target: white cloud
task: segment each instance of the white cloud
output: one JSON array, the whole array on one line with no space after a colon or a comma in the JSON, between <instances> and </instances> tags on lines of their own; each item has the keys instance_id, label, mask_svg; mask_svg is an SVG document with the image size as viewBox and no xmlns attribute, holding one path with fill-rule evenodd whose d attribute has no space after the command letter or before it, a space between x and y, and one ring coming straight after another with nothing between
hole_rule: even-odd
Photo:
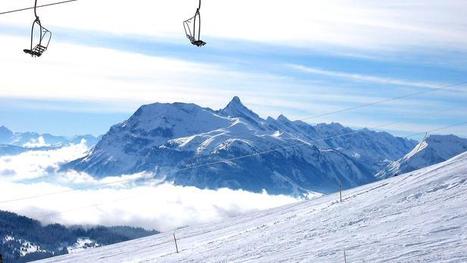
<instances>
[{"instance_id":1,"label":"white cloud","mask_svg":"<svg viewBox=\"0 0 467 263\"><path fill-rule=\"evenodd\" d=\"M238 95L251 105L261 102L263 107L275 105L292 109L319 110L333 110L329 102L340 99L321 93L324 86L328 93L337 90L322 83L314 83L310 80L305 83L285 76L248 72L234 71L220 65L191 62L179 59L150 56L102 48L96 48L56 42L47 55L36 60L19 53L24 41L16 37L6 37L2 65L9 65L3 69L6 74L2 76L0 88L0 97L41 100L56 100L83 101L98 105L93 107L88 106L77 109L66 104L48 103L38 104L39 110L78 111L101 111L126 112L142 104L156 102L172 102L176 101L191 102L214 108L224 107L230 97ZM347 101L357 102L369 97L340 96ZM13 107L34 107L34 104L28 103L24 105L13 104ZM261 105L253 110L261 112ZM290 93L288 89L293 89L295 93Z\"/></svg>"},{"instance_id":2,"label":"white cloud","mask_svg":"<svg viewBox=\"0 0 467 263\"><path fill-rule=\"evenodd\" d=\"M372 83L393 85L432 89L441 88L444 86L448 85L444 83L437 83L414 81L410 81L406 80L383 77L345 72L328 70L324 70L319 68L309 67L301 65L295 65L291 64L286 66L301 72L319 75L331 77L343 78L349 80L364 82L368 82Z\"/></svg>"},{"instance_id":3,"label":"white cloud","mask_svg":"<svg viewBox=\"0 0 467 263\"><path fill-rule=\"evenodd\" d=\"M211 37L221 37L275 43L282 45L317 46L325 47L329 45L362 49L400 49L426 47L437 48L447 48L466 51L467 37L464 33L467 23L464 12L467 8L467 3L462 0L439 1L435 0L416 0L408 2L403 0L385 1L387 2L366 0L355 2L342 0L327 1L292 0L287 2L275 0L236 1L218 0L216 1L204 1L201 12L203 19L203 33L207 39ZM132 34L156 38L167 37L179 40L185 39L181 21L193 15L197 5L197 0L183 1L161 1L141 0L137 2L122 0L81 0L75 3L41 9L39 12L44 24L51 28L58 27L108 32L125 35ZM0 23L13 23L18 25L29 26L33 12L23 12L0 17ZM27 6L31 5L30 1L18 0L0 4L2 10Z\"/></svg>"},{"instance_id":4,"label":"white cloud","mask_svg":"<svg viewBox=\"0 0 467 263\"><path fill-rule=\"evenodd\" d=\"M234 71L220 65L212 64L191 62L186 60L144 55L102 48L96 48L56 42L46 55L38 59L34 59L18 52L25 42L16 37L6 37L4 49L2 55L2 70L6 73L2 76L0 88L0 97L13 98L81 101L114 104L111 108L126 106L140 105L144 103L161 102L186 101L195 102L209 106L220 107L229 96L248 91L265 83L283 83L287 82L282 77L265 74ZM256 89L256 93L262 93L261 89Z\"/></svg>"},{"instance_id":5,"label":"white cloud","mask_svg":"<svg viewBox=\"0 0 467 263\"><path fill-rule=\"evenodd\" d=\"M177 97L177 93L194 88L192 84L194 79L220 73L219 69L213 66L198 64L180 60L146 56L100 48L94 48L57 43L46 56L36 60L17 52L24 42L14 37L8 37L8 50L2 60L2 65L9 65L3 70L8 74L2 75L2 85L0 89L0 96L11 97L88 100L86 99L116 101L114 100L143 101L166 100L170 98Z\"/></svg>"},{"instance_id":6,"label":"white cloud","mask_svg":"<svg viewBox=\"0 0 467 263\"><path fill-rule=\"evenodd\" d=\"M11 211L38 219L45 223L57 222L69 225L80 224L130 225L167 231L181 226L219 221L227 217L258 210L266 209L295 202L295 198L284 196L272 196L265 193L253 193L240 190L236 191L228 189L210 190L204 190L193 187L175 186L167 183L161 184L157 182L147 180L149 175L143 173L102 179L95 179L84 173L73 172L57 173L57 164L83 153L81 146L73 146L54 151L38 151L0 159L0 190L1 196L0 209ZM147 184L136 186L133 182L146 177ZM37 196L37 197L8 203L2 201L28 197ZM25 183L24 178L37 178L34 182ZM1 174L6 171L15 171L9 177ZM50 195L47 193L60 193Z\"/></svg>"},{"instance_id":7,"label":"white cloud","mask_svg":"<svg viewBox=\"0 0 467 263\"><path fill-rule=\"evenodd\" d=\"M230 97L237 95L243 98L248 105L254 105L254 110L264 115L297 111L312 112L316 114L340 109L347 104L364 103L382 98L381 94L375 95L353 93L336 83L328 83L314 79L301 80L285 76L231 70L221 65L191 62L183 60L137 54L102 48L88 47L57 42L45 57L34 59L19 53L24 41L16 37L6 37L2 62L5 66L0 87L0 97L58 101L58 103L38 103L39 110L114 112L128 112L142 104L156 102L192 102L215 109L224 107ZM384 78L348 74L343 76L380 82L381 84L392 83L431 87L436 83L413 82ZM83 101L96 106L71 107L67 104L60 104L58 100ZM342 76L343 73L326 71L318 73ZM25 105L13 105L12 107L26 107L30 109L34 104L29 103ZM280 107L279 111L270 107ZM414 105L412 101L405 106Z\"/></svg>"},{"instance_id":8,"label":"white cloud","mask_svg":"<svg viewBox=\"0 0 467 263\"><path fill-rule=\"evenodd\" d=\"M145 103L184 101L214 108L223 107L230 96L238 95L263 116L282 113L297 118L341 109L351 105L378 100L382 97L394 97L400 90L387 90L378 94L344 87L347 83L332 80L328 81L316 80L312 76L306 80L254 72L248 69L231 70L227 64L194 63L189 57L178 59L145 55L67 43L62 40L75 36L55 36L48 53L39 59L32 59L20 51L29 44L28 33L33 11L0 16L0 27L8 29L8 25L18 25L24 28L24 37L2 36L0 97L40 100L48 100L40 109L58 111L128 112ZM416 0L409 3L399 0L387 2L364 0L357 3L346 1L315 1L299 0L287 1L230 1L206 1L203 5L203 33L214 41L219 37L266 42L281 46L299 46L340 52L342 46L346 51L358 53L362 50L395 50L416 49L414 53L423 52L426 48L440 48L446 55L450 49L465 51L467 45L467 35L463 33L467 25L467 19L463 13L467 3L459 0L443 1L428 1ZM138 39L172 41L189 45L184 37L181 21L190 16L196 7L196 1L160 1L142 0L137 2L118 0L81 0L75 3L40 9L39 13L44 24L51 29L58 28L65 33L69 29L89 30L97 34L101 32ZM382 87L387 84L402 85L414 87L433 87L439 83L420 81L408 81L384 76L380 77L325 70L311 67L305 69L311 73L333 78L375 83ZM437 106L431 101L420 99L398 102L394 109L403 103L406 109L411 110L418 108L420 104L430 107ZM0 11L31 5L31 1L18 0L1 2ZM75 107L53 102L53 100L84 101L95 105L88 107ZM208 43L207 49L215 47L215 43ZM50 1L39 1L44 4Z\"/></svg>"},{"instance_id":9,"label":"white cloud","mask_svg":"<svg viewBox=\"0 0 467 263\"><path fill-rule=\"evenodd\" d=\"M32 148L41 147L50 146L50 145L46 143L44 137L42 136L40 136L36 139L32 139L28 142L23 145L24 147L28 148Z\"/></svg>"},{"instance_id":10,"label":"white cloud","mask_svg":"<svg viewBox=\"0 0 467 263\"><path fill-rule=\"evenodd\" d=\"M4 156L0 157L0 175L9 175L6 177L0 177L3 180L15 181L35 178L47 176L57 171L59 167L59 165L65 162L73 160L83 156L88 149L87 145L83 141L83 143L54 150L32 151L28 151L15 156Z\"/></svg>"},{"instance_id":11,"label":"white cloud","mask_svg":"<svg viewBox=\"0 0 467 263\"><path fill-rule=\"evenodd\" d=\"M66 44L60 36L55 37L46 56L33 60L20 51L28 45L28 31L32 18L32 11L0 16L0 24L6 28L11 24L25 27L24 37L2 36L1 66L3 73L0 88L0 97L8 97L86 100L114 102L125 102L132 105L150 102L191 101L209 106L221 106L227 96L245 94L250 91L255 91L257 96L266 89L270 90L282 85L281 96L290 93L286 89L295 80L247 72L235 72L217 64L197 63L190 62L190 58L178 59L149 56L106 49ZM319 46L335 51L334 46L362 49L403 49L429 45L444 48L464 49L467 45L467 35L463 34L467 25L467 19L462 12L467 6L465 1L455 0L439 2L434 0L424 1L418 0L409 2L398 0L388 3L365 0L357 3L346 1L318 1L296 0L286 2L261 0L253 1L219 1L205 1L202 8L204 34L208 37L224 37L273 43L281 46L298 45L309 47ZM117 34L121 36L152 40L161 39L186 43L181 21L193 14L197 1L160 1L142 0L137 2L118 0L81 0L73 3L40 9L39 13L45 25L52 29L59 28L65 32L67 28ZM389 78L355 75L346 75L320 71L334 77L347 77L384 84L395 83L419 86L432 85L437 83L415 83ZM32 5L28 0L18 0L1 3L0 10L7 10ZM326 107L326 103L321 103L316 107ZM44 4L52 0L39 2Z\"/></svg>"}]
</instances>

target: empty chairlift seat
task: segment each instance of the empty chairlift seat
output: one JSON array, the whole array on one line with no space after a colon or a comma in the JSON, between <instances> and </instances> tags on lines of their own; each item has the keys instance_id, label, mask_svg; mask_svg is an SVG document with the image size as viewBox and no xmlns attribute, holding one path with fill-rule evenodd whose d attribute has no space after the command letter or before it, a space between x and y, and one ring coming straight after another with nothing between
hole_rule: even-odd
<instances>
[{"instance_id":1,"label":"empty chairlift seat","mask_svg":"<svg viewBox=\"0 0 467 263\"><path fill-rule=\"evenodd\" d=\"M201 0L199 0L199 5L196 11L194 16L184 21L183 25L184 25L185 34L192 44L199 47L203 46L207 43L200 39L201 29L201 17L200 12L201 4Z\"/></svg>"},{"instance_id":2,"label":"empty chairlift seat","mask_svg":"<svg viewBox=\"0 0 467 263\"><path fill-rule=\"evenodd\" d=\"M52 35L52 33L44 27L43 27L39 18L36 12L37 4L37 0L35 0L35 6L34 13L36 17L32 25L31 32L31 37L30 48L22 50L26 53L29 54L33 57L40 57L47 49L49 45Z\"/></svg>"}]
</instances>

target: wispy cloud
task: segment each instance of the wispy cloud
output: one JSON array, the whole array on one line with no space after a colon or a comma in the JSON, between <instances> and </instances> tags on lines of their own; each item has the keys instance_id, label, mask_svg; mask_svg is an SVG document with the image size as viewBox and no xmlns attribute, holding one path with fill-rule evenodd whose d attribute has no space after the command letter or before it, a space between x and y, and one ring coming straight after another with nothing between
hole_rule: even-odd
<instances>
[{"instance_id":1,"label":"wispy cloud","mask_svg":"<svg viewBox=\"0 0 467 263\"><path fill-rule=\"evenodd\" d=\"M17 126L20 119L29 117L27 113L39 108L43 111L117 114L98 127L98 133L105 132L114 120L120 121L142 104L156 102L191 102L214 108L222 108L231 96L238 95L263 116L283 114L298 118L344 108L348 106L403 94L412 88L428 89L465 79L466 35L462 34L467 24L467 20L462 12L467 3L456 0L446 2L417 0L409 3L399 0L386 3L363 0L356 5L345 1L315 2L300 0L285 3L278 1L216 1L203 5L203 33L209 45L202 49L192 49L184 36L180 21L192 14L197 3L181 3L144 0L136 4L126 1L99 1L83 0L76 3L40 9L42 21L57 33L46 55L35 61L20 52L29 42L30 11L0 17L2 39L0 97L17 102L6 110L0 104L2 120ZM434 107L447 103L458 103L465 97L453 98L443 93L438 102L426 97L393 103L395 116L399 105L408 111L419 107ZM1 3L0 8L10 9L30 5L28 0ZM462 62L461 66L447 62L453 53ZM381 118L377 110L365 114ZM36 103L18 103L33 99ZM31 124L29 129L42 129ZM266 6L269 12L259 12ZM55 124L53 129L60 130L59 125ZM391 57L389 61L377 59ZM22 126L27 126L27 121L22 121ZM47 121L42 124L54 126Z\"/></svg>"},{"instance_id":2,"label":"wispy cloud","mask_svg":"<svg viewBox=\"0 0 467 263\"><path fill-rule=\"evenodd\" d=\"M293 0L286 3L279 1L258 0L253 2L245 0L232 1L220 0L203 4L203 33L206 38L240 39L252 41L280 43L284 45L316 47L343 47L364 50L389 50L412 49L422 47L440 49L461 50L466 51L467 39L464 33L467 22L463 12L467 7L466 1L454 0L441 2L434 0L417 0L409 2L401 0L386 2L376 2L369 0L360 1L356 4L346 1L321 1ZM180 21L192 15L196 7L196 2L166 2L142 0L136 4L122 0L103 0L97 1L83 0L77 3L39 10L45 24L52 28L59 27L82 30L139 35L155 38L164 38L179 41L185 39ZM8 16L8 23L18 25L26 25L27 18L32 17L29 12ZM31 1L19 0L12 3L2 3L1 8L6 9L29 6Z\"/></svg>"},{"instance_id":3,"label":"wispy cloud","mask_svg":"<svg viewBox=\"0 0 467 263\"><path fill-rule=\"evenodd\" d=\"M288 67L296 70L301 72L319 75L336 78L340 78L353 81L366 82L381 84L402 86L434 89L441 88L444 86L449 86L445 83L434 83L428 82L410 81L406 80L383 77L344 72L340 71L325 70L323 69L293 64L289 64Z\"/></svg>"}]
</instances>

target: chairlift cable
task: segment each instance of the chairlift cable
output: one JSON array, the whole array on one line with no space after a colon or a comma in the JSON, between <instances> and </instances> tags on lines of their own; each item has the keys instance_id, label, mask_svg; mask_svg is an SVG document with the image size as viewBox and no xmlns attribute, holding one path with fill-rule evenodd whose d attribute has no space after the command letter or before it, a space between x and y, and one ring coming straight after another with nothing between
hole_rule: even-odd
<instances>
[{"instance_id":1,"label":"chairlift cable","mask_svg":"<svg viewBox=\"0 0 467 263\"><path fill-rule=\"evenodd\" d=\"M8 11L0 12L0 15L8 14L12 13L25 11L37 8L39 8L51 6L68 3L77 1L79 0L65 0L67 1L63 1L46 4L36 6L32 7L25 8L13 10Z\"/></svg>"},{"instance_id":2,"label":"chairlift cable","mask_svg":"<svg viewBox=\"0 0 467 263\"><path fill-rule=\"evenodd\" d=\"M462 86L467 84L467 80L462 82L459 82L455 84L450 84L441 86L434 88L428 88L428 89L399 96L388 98L383 99L375 101L354 106L324 113L310 116L299 119L304 120L314 119L335 114L340 113L351 111L357 109L364 108L380 104L399 100L420 95L441 91L467 92L467 90L457 89L451 89L451 87Z\"/></svg>"}]
</instances>

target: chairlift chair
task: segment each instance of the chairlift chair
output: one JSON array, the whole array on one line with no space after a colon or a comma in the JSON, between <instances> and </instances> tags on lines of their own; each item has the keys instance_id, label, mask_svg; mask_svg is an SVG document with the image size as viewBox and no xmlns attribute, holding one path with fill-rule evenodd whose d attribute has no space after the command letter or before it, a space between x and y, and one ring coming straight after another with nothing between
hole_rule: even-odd
<instances>
[{"instance_id":1,"label":"chairlift chair","mask_svg":"<svg viewBox=\"0 0 467 263\"><path fill-rule=\"evenodd\" d=\"M200 39L201 29L201 19L200 12L201 4L201 0L199 0L199 5L196 11L194 16L184 21L183 25L184 25L185 34L192 44L199 47L203 46L207 43Z\"/></svg>"},{"instance_id":2,"label":"chairlift chair","mask_svg":"<svg viewBox=\"0 0 467 263\"><path fill-rule=\"evenodd\" d=\"M38 16L36 11L37 5L37 0L35 0L35 5L34 9L35 19L32 25L31 32L31 39L30 48L22 50L26 53L29 54L33 57L40 57L47 49L49 45L52 35L51 31L42 26L41 22Z\"/></svg>"}]
</instances>

